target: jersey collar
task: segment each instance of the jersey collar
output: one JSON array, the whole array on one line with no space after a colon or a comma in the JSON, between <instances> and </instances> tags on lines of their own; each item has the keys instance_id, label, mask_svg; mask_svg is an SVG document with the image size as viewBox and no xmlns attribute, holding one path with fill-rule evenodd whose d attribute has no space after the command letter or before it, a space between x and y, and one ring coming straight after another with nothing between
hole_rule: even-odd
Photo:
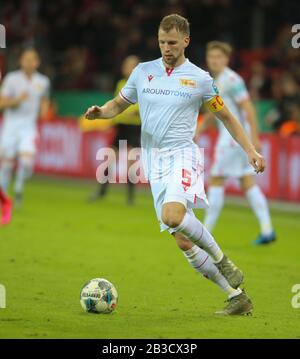
<instances>
[{"instance_id":1,"label":"jersey collar","mask_svg":"<svg viewBox=\"0 0 300 359\"><path fill-rule=\"evenodd\" d=\"M181 68L189 63L189 59L187 57L184 62L180 65L173 68L166 68L163 62L162 56L159 60L160 60L160 65L162 68L168 75L169 77L173 72L173 71L177 70Z\"/></svg>"},{"instance_id":2,"label":"jersey collar","mask_svg":"<svg viewBox=\"0 0 300 359\"><path fill-rule=\"evenodd\" d=\"M26 80L27 81L31 82L36 76L37 72L38 71L34 71L31 76L31 78L28 78L24 71L21 69L20 70L20 71L23 76Z\"/></svg>"}]
</instances>

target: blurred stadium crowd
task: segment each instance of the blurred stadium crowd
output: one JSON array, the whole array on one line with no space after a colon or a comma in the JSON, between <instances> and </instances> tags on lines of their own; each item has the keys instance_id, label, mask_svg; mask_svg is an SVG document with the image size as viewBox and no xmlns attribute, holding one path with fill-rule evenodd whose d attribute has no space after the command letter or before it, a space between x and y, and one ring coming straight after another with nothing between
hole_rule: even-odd
<instances>
[{"instance_id":1,"label":"blurred stadium crowd","mask_svg":"<svg viewBox=\"0 0 300 359\"><path fill-rule=\"evenodd\" d=\"M296 23L300 8L299 1L265 0L244 1L240 0L170 0L166 1L152 0L66 0L54 1L30 0L1 1L0 16L0 23L5 25L7 34L7 50L0 52L0 67L4 73L16 68L20 49L25 46L35 46L42 55L43 64L42 71L51 78L53 88L63 90L97 90L105 92L111 92L120 73L120 65L125 56L135 53L144 61L160 56L157 44L157 26L163 15L176 12L185 16L191 21L192 45L187 52L189 59L199 65L205 67L205 45L208 41L217 39L230 42L235 48L232 65L244 78L254 99L276 99L278 107L269 114L267 119L276 130L283 122L291 120L300 124L300 50L291 48L291 26Z\"/></svg>"}]
</instances>

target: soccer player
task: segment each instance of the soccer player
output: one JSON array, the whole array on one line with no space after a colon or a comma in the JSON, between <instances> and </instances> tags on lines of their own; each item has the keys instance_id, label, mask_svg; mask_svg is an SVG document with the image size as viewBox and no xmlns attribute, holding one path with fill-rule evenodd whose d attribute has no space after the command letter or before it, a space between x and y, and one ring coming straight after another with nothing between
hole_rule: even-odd
<instances>
[{"instance_id":1,"label":"soccer player","mask_svg":"<svg viewBox=\"0 0 300 359\"><path fill-rule=\"evenodd\" d=\"M211 171L210 184L208 192L208 200L210 205L206 210L206 214L204 220L204 224L209 231L212 232L224 204L224 182L227 177L238 177L241 188L248 200L260 224L260 234L253 243L260 245L270 243L275 240L275 233L273 229L268 206L266 198L256 182L253 168L249 165L247 156L230 134L222 122L217 120L219 127L219 134L215 150L214 161ZM217 41L212 41L207 44L206 55L207 64L210 72L213 76L222 98L231 112L239 121L252 140L258 152L261 148L256 121L255 110L243 80L239 75L228 67L231 52L231 48L229 44ZM204 120L198 128L196 133L201 134L214 117L211 113L204 116Z\"/></svg>"},{"instance_id":2,"label":"soccer player","mask_svg":"<svg viewBox=\"0 0 300 359\"><path fill-rule=\"evenodd\" d=\"M132 104L139 102L141 121L141 144L145 170L150 183L156 211L162 231L167 229L174 237L179 247L192 267L217 284L228 294L228 303L225 308L216 313L226 315L241 315L250 313L253 307L250 298L239 287L243 280L243 274L225 255L213 237L193 213L192 207L207 207L207 201L201 174L201 156L199 148L193 141L199 109L203 103L221 119L228 130L245 151L250 162L257 172L263 171L265 166L263 157L257 153L240 124L228 110L219 96L212 79L209 74L190 62L185 56L185 51L190 41L189 21L176 13L163 18L159 26L158 41L162 57L153 61L141 63L135 68L119 95L102 106L92 106L86 112L86 117L91 120L98 118L112 118L123 111Z\"/></svg>"},{"instance_id":3,"label":"soccer player","mask_svg":"<svg viewBox=\"0 0 300 359\"><path fill-rule=\"evenodd\" d=\"M126 140L129 149L135 147L140 147L140 119L139 115L138 104L131 106L115 118L114 119L114 123L116 123L116 128L117 134L114 140L113 146L117 151L119 144L119 140ZM130 75L134 68L138 65L139 61L138 56L130 55L124 59L121 68L123 78L118 81L116 88L115 95L117 96L126 83ZM106 182L98 185L98 187L94 193L90 196L89 200L94 201L105 196L108 188L109 182ZM128 205L132 205L134 202L134 185L128 178L127 186L128 190L128 194L127 201ZM128 161L128 169L132 163L131 161Z\"/></svg>"},{"instance_id":4,"label":"soccer player","mask_svg":"<svg viewBox=\"0 0 300 359\"><path fill-rule=\"evenodd\" d=\"M18 161L14 188L16 206L21 206L23 190L25 180L31 176L33 169L37 137L37 120L39 115L43 116L47 113L49 104L48 96L50 82L48 78L36 71L40 64L40 59L36 50L32 48L28 48L23 51L20 58L20 70L14 71L9 73L4 77L0 95L0 108L4 110L4 120L0 140L0 153L1 157L0 172L0 185L3 191L7 194L12 175L15 158Z\"/></svg>"}]
</instances>

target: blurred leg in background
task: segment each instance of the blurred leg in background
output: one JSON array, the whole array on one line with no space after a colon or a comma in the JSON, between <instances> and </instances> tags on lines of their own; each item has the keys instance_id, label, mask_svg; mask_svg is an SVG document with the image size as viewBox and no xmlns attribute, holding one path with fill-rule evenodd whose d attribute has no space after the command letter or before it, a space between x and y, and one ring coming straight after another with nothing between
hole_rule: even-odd
<instances>
[{"instance_id":1,"label":"blurred leg in background","mask_svg":"<svg viewBox=\"0 0 300 359\"><path fill-rule=\"evenodd\" d=\"M22 153L19 157L16 172L14 188L15 200L15 206L19 208L20 207L22 206L23 198L23 193L25 181L29 179L32 175L33 173L34 159L34 155L33 155L29 153Z\"/></svg>"},{"instance_id":2,"label":"blurred leg in background","mask_svg":"<svg viewBox=\"0 0 300 359\"><path fill-rule=\"evenodd\" d=\"M140 133L140 126L120 124L116 126L117 134L113 144L113 148L115 149L116 153L116 158L118 158L119 141L124 140L128 141L127 142L128 153L132 147L139 147L140 141L139 143ZM96 190L92 193L88 199L89 202L94 202L105 197L107 193L109 182L98 184ZM127 182L127 205L134 205L135 188L135 184L132 183L128 177ZM133 161L127 159L127 170L133 163ZM108 169L104 172L104 176L108 177Z\"/></svg>"},{"instance_id":3,"label":"blurred leg in background","mask_svg":"<svg viewBox=\"0 0 300 359\"><path fill-rule=\"evenodd\" d=\"M257 238L253 243L259 245L268 244L276 240L276 235L274 231L272 223L267 200L264 194L258 185L256 184L255 177L251 175L240 178L241 187L249 203L251 208L258 220L260 228L260 233Z\"/></svg>"}]
</instances>

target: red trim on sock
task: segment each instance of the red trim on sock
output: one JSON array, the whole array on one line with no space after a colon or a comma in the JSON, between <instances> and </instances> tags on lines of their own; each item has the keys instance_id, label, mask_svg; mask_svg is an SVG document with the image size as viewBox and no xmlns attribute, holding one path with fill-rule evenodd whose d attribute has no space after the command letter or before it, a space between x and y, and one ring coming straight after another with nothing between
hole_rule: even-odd
<instances>
[{"instance_id":1,"label":"red trim on sock","mask_svg":"<svg viewBox=\"0 0 300 359\"><path fill-rule=\"evenodd\" d=\"M131 104L136 104L130 100L125 96L124 95L121 90L120 93L119 93L123 99L127 102Z\"/></svg>"},{"instance_id":2,"label":"red trim on sock","mask_svg":"<svg viewBox=\"0 0 300 359\"><path fill-rule=\"evenodd\" d=\"M202 268L202 265L206 262L209 257L209 255L208 255L201 265L200 265L194 268L199 269L201 266Z\"/></svg>"}]
</instances>

